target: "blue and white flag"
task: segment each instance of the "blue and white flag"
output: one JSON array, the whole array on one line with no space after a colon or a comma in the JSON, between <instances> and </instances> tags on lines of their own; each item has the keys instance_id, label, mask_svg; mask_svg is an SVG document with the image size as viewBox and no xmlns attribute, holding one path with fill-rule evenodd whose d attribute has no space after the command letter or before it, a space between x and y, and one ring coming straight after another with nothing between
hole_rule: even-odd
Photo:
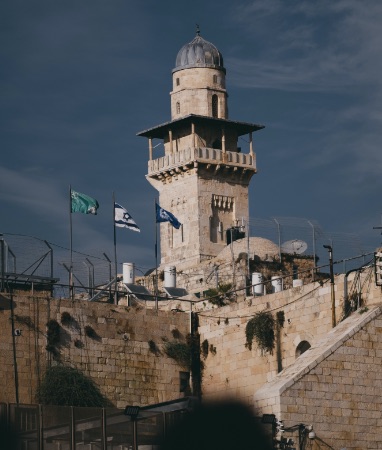
<instances>
[{"instance_id":1,"label":"blue and white flag","mask_svg":"<svg viewBox=\"0 0 382 450\"><path fill-rule=\"evenodd\" d=\"M124 208L120 205L116 203L114 203L115 219L115 226L128 228L135 231L140 232L140 229L135 222L132 217L125 208Z\"/></svg>"},{"instance_id":2,"label":"blue and white flag","mask_svg":"<svg viewBox=\"0 0 382 450\"><path fill-rule=\"evenodd\" d=\"M156 221L157 223L162 222L170 222L173 227L177 229L179 229L181 225L182 225L174 215L161 207L156 203Z\"/></svg>"}]
</instances>

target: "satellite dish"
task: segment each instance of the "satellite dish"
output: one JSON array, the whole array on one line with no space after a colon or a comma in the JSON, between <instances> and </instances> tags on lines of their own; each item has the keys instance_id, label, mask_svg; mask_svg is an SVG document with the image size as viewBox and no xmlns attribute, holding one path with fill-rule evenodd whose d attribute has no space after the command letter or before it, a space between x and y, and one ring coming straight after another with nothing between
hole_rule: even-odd
<instances>
[{"instance_id":1,"label":"satellite dish","mask_svg":"<svg viewBox=\"0 0 382 450\"><path fill-rule=\"evenodd\" d=\"M301 240L294 239L289 241L284 242L281 246L281 250L283 253L294 254L301 254L305 252L308 246L306 242Z\"/></svg>"}]
</instances>

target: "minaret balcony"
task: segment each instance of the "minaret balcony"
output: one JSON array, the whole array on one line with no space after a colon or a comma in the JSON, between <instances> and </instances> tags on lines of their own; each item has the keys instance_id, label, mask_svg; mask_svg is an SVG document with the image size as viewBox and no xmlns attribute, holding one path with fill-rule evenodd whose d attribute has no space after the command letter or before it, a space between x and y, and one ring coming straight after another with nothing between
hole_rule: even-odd
<instances>
[{"instance_id":1,"label":"minaret balcony","mask_svg":"<svg viewBox=\"0 0 382 450\"><path fill-rule=\"evenodd\" d=\"M189 170L192 167L196 167L200 164L215 167L223 167L235 169L240 169L254 173L256 172L256 159L254 153L245 153L225 151L217 149L204 147L196 147L192 148L187 148L164 156L156 159L149 160L148 165L148 176L153 177L174 171L176 172Z\"/></svg>"}]
</instances>

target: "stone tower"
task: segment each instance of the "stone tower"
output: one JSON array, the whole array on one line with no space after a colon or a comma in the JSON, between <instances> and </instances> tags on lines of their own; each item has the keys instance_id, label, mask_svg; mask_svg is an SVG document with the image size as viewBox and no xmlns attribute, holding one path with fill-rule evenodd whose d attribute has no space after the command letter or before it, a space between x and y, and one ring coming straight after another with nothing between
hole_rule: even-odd
<instances>
[{"instance_id":1,"label":"stone tower","mask_svg":"<svg viewBox=\"0 0 382 450\"><path fill-rule=\"evenodd\" d=\"M253 149L252 133L264 127L260 125L228 120L228 97L225 80L226 74L221 53L215 46L201 37L198 30L195 38L181 48L177 55L175 67L172 72L171 113L171 121L143 131L137 134L148 138L149 144L148 180L159 193L159 203L161 207L173 213L182 224L181 228L177 230L168 222L160 224L161 265L175 265L178 270L192 267L205 260L215 257L227 244L226 238L232 228L248 217L248 186L252 176L256 173L256 161ZM238 137L248 134L249 149L245 154L238 145ZM164 147L164 156L154 156L154 150ZM154 139L160 139L163 147L153 143Z\"/></svg>"}]
</instances>

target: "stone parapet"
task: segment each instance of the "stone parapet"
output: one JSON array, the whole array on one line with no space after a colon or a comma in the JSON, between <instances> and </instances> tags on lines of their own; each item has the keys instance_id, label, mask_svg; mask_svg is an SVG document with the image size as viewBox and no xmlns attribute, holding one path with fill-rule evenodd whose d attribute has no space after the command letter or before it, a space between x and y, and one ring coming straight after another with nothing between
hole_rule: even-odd
<instances>
[{"instance_id":1,"label":"stone parapet","mask_svg":"<svg viewBox=\"0 0 382 450\"><path fill-rule=\"evenodd\" d=\"M256 161L254 155L220 150L211 148L186 148L159 158L148 161L148 176L151 177L160 175L163 172L174 170L179 170L184 171L183 166L189 166L193 167L196 163L201 163L217 165L222 164L255 171L256 169Z\"/></svg>"}]
</instances>

